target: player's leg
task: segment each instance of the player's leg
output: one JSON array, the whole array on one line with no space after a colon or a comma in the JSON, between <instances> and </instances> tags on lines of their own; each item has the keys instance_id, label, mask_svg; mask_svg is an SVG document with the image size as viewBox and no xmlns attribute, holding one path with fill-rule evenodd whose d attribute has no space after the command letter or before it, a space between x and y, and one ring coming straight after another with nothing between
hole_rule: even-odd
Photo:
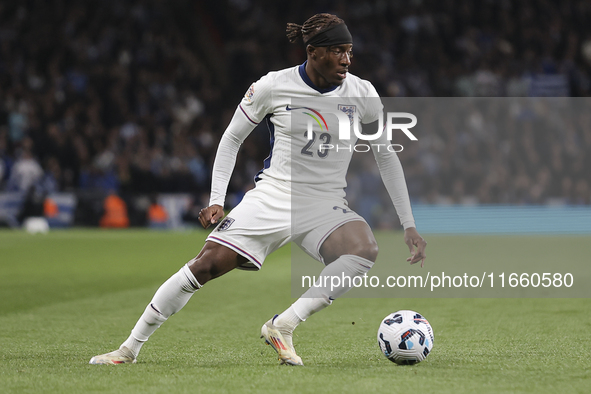
<instances>
[{"instance_id":1,"label":"player's leg","mask_svg":"<svg viewBox=\"0 0 591 394\"><path fill-rule=\"evenodd\" d=\"M221 244L209 241L208 240L198 255L187 264L198 283L202 286L207 282L220 276L244 264L248 260L233 250Z\"/></svg>"},{"instance_id":2,"label":"player's leg","mask_svg":"<svg viewBox=\"0 0 591 394\"><path fill-rule=\"evenodd\" d=\"M134 363L142 346L149 338L168 318L182 309L194 293L207 282L224 274L244 263L246 259L232 250L220 244L208 241L199 254L170 278L158 289L153 298L136 324L127 340L121 345L120 349L110 353L93 357L89 363L94 364L107 364Z\"/></svg>"},{"instance_id":3,"label":"player's leg","mask_svg":"<svg viewBox=\"0 0 591 394\"><path fill-rule=\"evenodd\" d=\"M320 247L320 253L326 265L320 275L325 278L335 276L340 277L344 274L352 279L357 276L362 276L369 271L377 257L378 251L377 243L369 226L363 221L352 221L344 224L331 233ZM335 299L346 293L350 288L350 281L342 281L341 286L330 289L326 287L312 287L293 304L293 314L290 320L304 320L314 313L329 305ZM279 318L280 323L284 318L283 313Z\"/></svg>"},{"instance_id":4,"label":"player's leg","mask_svg":"<svg viewBox=\"0 0 591 394\"><path fill-rule=\"evenodd\" d=\"M293 330L303 321L313 314L323 309L331 304L333 300L345 294L350 288L354 277L361 276L368 272L377 258L378 248L377 243L370 228L364 221L359 220L345 223L330 234L322 244L320 248L320 253L326 265L320 275L324 277L331 277L335 276L340 278L344 275L351 278L350 282L342 281L341 286L333 288L323 287L312 287L284 312L270 320L263 326L262 333L268 341L267 337L271 337L271 341L280 342L274 345L283 363L293 365L303 365L301 359L295 352L292 341ZM285 343L286 349L282 357L281 344Z\"/></svg>"},{"instance_id":5,"label":"player's leg","mask_svg":"<svg viewBox=\"0 0 591 394\"><path fill-rule=\"evenodd\" d=\"M171 316L181 310L186 304L194 293L207 282L228 272L243 263L246 259L227 247L213 242L208 241L198 255L184 266L158 289L150 303L134 328L129 338L124 345L133 350L137 349L136 357L140 347L158 327Z\"/></svg>"},{"instance_id":6,"label":"player's leg","mask_svg":"<svg viewBox=\"0 0 591 394\"><path fill-rule=\"evenodd\" d=\"M324 260L325 264L329 265L339 258L344 255L354 255L375 263L378 253L378 246L374 236L368 224L363 221L352 221L344 224L331 233L327 239L322 244L320 248L320 253Z\"/></svg>"}]
</instances>

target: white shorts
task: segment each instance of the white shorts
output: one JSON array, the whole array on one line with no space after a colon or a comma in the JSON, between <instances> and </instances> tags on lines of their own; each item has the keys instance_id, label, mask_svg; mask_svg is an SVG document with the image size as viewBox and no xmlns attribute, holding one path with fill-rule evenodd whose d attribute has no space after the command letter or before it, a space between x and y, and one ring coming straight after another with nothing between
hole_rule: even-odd
<instances>
[{"instance_id":1,"label":"white shorts","mask_svg":"<svg viewBox=\"0 0 591 394\"><path fill-rule=\"evenodd\" d=\"M210 234L206 240L226 246L249 260L240 269L259 270L266 257L273 252L291 241L295 243L312 257L321 262L320 248L331 233L344 224L353 221L365 221L362 217L348 208L343 198L325 199L314 197L294 197L269 181L261 179L255 188L246 193L243 199L217 226Z\"/></svg>"}]
</instances>

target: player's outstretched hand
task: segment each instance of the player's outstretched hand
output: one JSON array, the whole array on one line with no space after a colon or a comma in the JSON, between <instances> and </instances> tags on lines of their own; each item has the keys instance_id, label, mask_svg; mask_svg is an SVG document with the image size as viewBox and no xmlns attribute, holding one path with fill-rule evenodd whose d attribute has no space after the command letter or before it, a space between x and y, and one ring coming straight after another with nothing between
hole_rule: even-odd
<instances>
[{"instance_id":1,"label":"player's outstretched hand","mask_svg":"<svg viewBox=\"0 0 591 394\"><path fill-rule=\"evenodd\" d=\"M405 230L404 242L408 245L411 255L407 260L411 265L416 263L420 261L423 268L424 262L426 258L426 253L425 251L427 243L420 235L414 227L412 227Z\"/></svg>"},{"instance_id":2,"label":"player's outstretched hand","mask_svg":"<svg viewBox=\"0 0 591 394\"><path fill-rule=\"evenodd\" d=\"M223 207L219 205L213 205L208 207L201 209L199 216L199 221L206 230L211 224L217 223L219 219L221 219L224 215Z\"/></svg>"}]
</instances>

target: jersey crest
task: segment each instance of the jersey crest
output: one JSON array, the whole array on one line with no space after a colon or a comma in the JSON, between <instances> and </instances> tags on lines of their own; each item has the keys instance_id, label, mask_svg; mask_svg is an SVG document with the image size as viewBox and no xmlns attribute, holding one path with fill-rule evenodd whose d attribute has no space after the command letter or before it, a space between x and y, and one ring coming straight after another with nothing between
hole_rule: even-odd
<instances>
[{"instance_id":1,"label":"jersey crest","mask_svg":"<svg viewBox=\"0 0 591 394\"><path fill-rule=\"evenodd\" d=\"M217 229L218 232L227 230L232 225L235 220L233 218L227 217L220 223L220 224Z\"/></svg>"},{"instance_id":2,"label":"jersey crest","mask_svg":"<svg viewBox=\"0 0 591 394\"><path fill-rule=\"evenodd\" d=\"M353 124L353 120L354 114L356 111L356 106L354 105L345 105L339 104L338 107L339 110L343 112L349 117L351 125Z\"/></svg>"}]
</instances>

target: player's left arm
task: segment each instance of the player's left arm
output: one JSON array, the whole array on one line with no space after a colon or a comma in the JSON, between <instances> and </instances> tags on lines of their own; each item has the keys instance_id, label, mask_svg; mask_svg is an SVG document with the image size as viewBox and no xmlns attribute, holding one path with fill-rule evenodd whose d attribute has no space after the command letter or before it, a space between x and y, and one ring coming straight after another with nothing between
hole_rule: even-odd
<instances>
[{"instance_id":1,"label":"player's left arm","mask_svg":"<svg viewBox=\"0 0 591 394\"><path fill-rule=\"evenodd\" d=\"M422 268L426 257L425 249L427 244L417 231L411 206L403 169L397 154L384 149L384 144L378 152L377 144L382 144L384 142L380 141L376 144L372 145L374 156L378 165L381 177L395 208L405 232L404 240L409 248L411 255L407 260L410 264L414 264L420 261ZM388 140L384 143L389 144Z\"/></svg>"},{"instance_id":2,"label":"player's left arm","mask_svg":"<svg viewBox=\"0 0 591 394\"><path fill-rule=\"evenodd\" d=\"M405 232L404 239L409 248L411 255L407 260L410 264L414 264L420 261L422 268L426 257L425 249L427 244L417 231L403 170L401 163L396 153L387 149L390 143L384 131L381 136L372 143L372 150L380 172L381 177L395 208ZM377 121L379 113L384 110L379 97L373 86L369 85L368 98L364 116L362 120L362 132L368 131L369 134L374 134L379 126Z\"/></svg>"}]
</instances>

